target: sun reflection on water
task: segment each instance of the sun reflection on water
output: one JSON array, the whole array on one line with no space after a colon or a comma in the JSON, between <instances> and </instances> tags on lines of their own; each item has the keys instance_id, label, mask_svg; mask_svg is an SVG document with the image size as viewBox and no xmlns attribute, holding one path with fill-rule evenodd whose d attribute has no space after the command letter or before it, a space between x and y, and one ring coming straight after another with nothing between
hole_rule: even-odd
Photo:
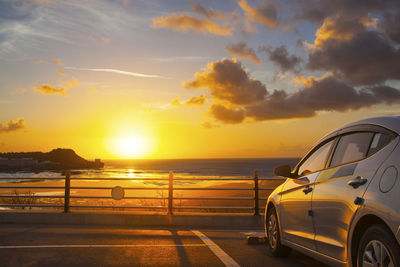
<instances>
[{"instance_id":1,"label":"sun reflection on water","mask_svg":"<svg viewBox=\"0 0 400 267\"><path fill-rule=\"evenodd\" d=\"M129 169L128 172L128 176L130 179L134 178L134 169ZM133 179L132 181L134 181Z\"/></svg>"}]
</instances>

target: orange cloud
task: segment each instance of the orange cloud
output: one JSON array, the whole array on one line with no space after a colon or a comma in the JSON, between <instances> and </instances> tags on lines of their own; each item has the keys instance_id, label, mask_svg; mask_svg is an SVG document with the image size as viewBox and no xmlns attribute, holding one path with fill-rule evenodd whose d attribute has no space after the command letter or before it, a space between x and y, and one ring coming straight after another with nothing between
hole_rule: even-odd
<instances>
[{"instance_id":1,"label":"orange cloud","mask_svg":"<svg viewBox=\"0 0 400 267\"><path fill-rule=\"evenodd\" d=\"M170 102L170 105L177 106L181 106L182 104L179 100L178 96L177 98L176 98Z\"/></svg>"},{"instance_id":2,"label":"orange cloud","mask_svg":"<svg viewBox=\"0 0 400 267\"><path fill-rule=\"evenodd\" d=\"M200 32L204 34L209 33L216 35L221 35L226 36L232 34L232 25L226 25L222 26L208 19L202 19L194 17L189 15L183 14L175 14L170 16L155 18L152 22L152 28L170 28L174 30L182 31L186 32L190 30Z\"/></svg>"},{"instance_id":3,"label":"orange cloud","mask_svg":"<svg viewBox=\"0 0 400 267\"><path fill-rule=\"evenodd\" d=\"M33 87L33 90L46 94L58 94L65 95L65 88L57 88L49 84L43 84L39 87Z\"/></svg>"},{"instance_id":4,"label":"orange cloud","mask_svg":"<svg viewBox=\"0 0 400 267\"><path fill-rule=\"evenodd\" d=\"M42 84L38 87L35 87L31 88L35 91L45 94L49 95L52 94L56 94L65 95L66 91L67 90L71 88L75 88L79 87L79 81L75 78L73 77L62 86L58 88L52 85L48 84Z\"/></svg>"},{"instance_id":5,"label":"orange cloud","mask_svg":"<svg viewBox=\"0 0 400 267\"><path fill-rule=\"evenodd\" d=\"M200 106L204 104L206 100L206 96L205 95L201 95L197 97L191 97L187 102L186 100L185 105L198 105Z\"/></svg>"},{"instance_id":6,"label":"orange cloud","mask_svg":"<svg viewBox=\"0 0 400 267\"><path fill-rule=\"evenodd\" d=\"M57 58L53 58L52 61L53 63L59 65L63 65L63 61L62 63L61 59Z\"/></svg>"},{"instance_id":7,"label":"orange cloud","mask_svg":"<svg viewBox=\"0 0 400 267\"><path fill-rule=\"evenodd\" d=\"M255 7L250 6L247 1L248 0L240 0L238 4L242 9L245 13L246 17L251 21L256 22L270 28L275 28L279 27L279 25L277 17L277 10L276 5L270 3L261 8ZM247 23L247 27L250 31L254 31L254 30L253 26L249 23Z\"/></svg>"},{"instance_id":8,"label":"orange cloud","mask_svg":"<svg viewBox=\"0 0 400 267\"><path fill-rule=\"evenodd\" d=\"M60 75L64 76L67 74L64 72L65 71L59 70L56 72Z\"/></svg>"},{"instance_id":9,"label":"orange cloud","mask_svg":"<svg viewBox=\"0 0 400 267\"><path fill-rule=\"evenodd\" d=\"M170 105L177 106L187 105L190 106L199 106L204 105L204 104L206 101L206 97L205 95L201 95L196 97L191 97L190 99L185 102L180 102L179 97L176 98L170 102Z\"/></svg>"},{"instance_id":10,"label":"orange cloud","mask_svg":"<svg viewBox=\"0 0 400 267\"><path fill-rule=\"evenodd\" d=\"M316 33L316 38L314 42L314 47L319 48L325 45L325 43L331 43L332 41L341 42L348 41L352 39L357 33L367 29L367 27L376 27L376 19L368 17L356 18L351 18L333 17L335 18L327 17L323 22L323 23Z\"/></svg>"},{"instance_id":11,"label":"orange cloud","mask_svg":"<svg viewBox=\"0 0 400 267\"><path fill-rule=\"evenodd\" d=\"M12 132L25 128L25 121L24 119L20 119L16 121L11 120L5 123L1 123L0 121L0 133L7 133Z\"/></svg>"},{"instance_id":12,"label":"orange cloud","mask_svg":"<svg viewBox=\"0 0 400 267\"><path fill-rule=\"evenodd\" d=\"M205 122L201 124L204 128L210 129L215 128L219 128L220 126L221 125L211 123L209 122Z\"/></svg>"}]
</instances>

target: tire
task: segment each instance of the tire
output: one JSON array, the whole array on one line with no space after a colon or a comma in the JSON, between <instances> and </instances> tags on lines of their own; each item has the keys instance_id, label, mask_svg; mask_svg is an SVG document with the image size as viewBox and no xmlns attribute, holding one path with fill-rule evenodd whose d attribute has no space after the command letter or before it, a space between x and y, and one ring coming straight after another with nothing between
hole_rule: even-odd
<instances>
[{"instance_id":1,"label":"tire","mask_svg":"<svg viewBox=\"0 0 400 267\"><path fill-rule=\"evenodd\" d=\"M289 255L292 249L281 244L280 236L280 232L279 225L275 208L270 208L267 213L265 224L265 230L267 238L267 245L269 249L269 250L274 256L279 257L284 257Z\"/></svg>"},{"instance_id":2,"label":"tire","mask_svg":"<svg viewBox=\"0 0 400 267\"><path fill-rule=\"evenodd\" d=\"M368 228L364 233L360 241L357 253L357 266L361 267L364 266L393 266L395 267L400 266L400 247L397 241L392 234L387 228L380 224L376 224ZM383 253L383 257L379 256Z\"/></svg>"}]
</instances>

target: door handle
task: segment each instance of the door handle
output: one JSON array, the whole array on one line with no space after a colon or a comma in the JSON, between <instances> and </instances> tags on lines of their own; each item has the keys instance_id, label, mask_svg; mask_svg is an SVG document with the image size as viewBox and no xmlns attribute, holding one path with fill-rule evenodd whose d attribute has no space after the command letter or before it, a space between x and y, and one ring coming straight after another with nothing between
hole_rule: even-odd
<instances>
[{"instance_id":1,"label":"door handle","mask_svg":"<svg viewBox=\"0 0 400 267\"><path fill-rule=\"evenodd\" d=\"M308 186L306 186L302 191L306 194L307 194L313 191L313 188Z\"/></svg>"},{"instance_id":2,"label":"door handle","mask_svg":"<svg viewBox=\"0 0 400 267\"><path fill-rule=\"evenodd\" d=\"M362 185L366 184L368 180L361 177L362 176L358 176L352 180L348 181L348 183L346 183L354 188L354 189L357 188Z\"/></svg>"}]
</instances>

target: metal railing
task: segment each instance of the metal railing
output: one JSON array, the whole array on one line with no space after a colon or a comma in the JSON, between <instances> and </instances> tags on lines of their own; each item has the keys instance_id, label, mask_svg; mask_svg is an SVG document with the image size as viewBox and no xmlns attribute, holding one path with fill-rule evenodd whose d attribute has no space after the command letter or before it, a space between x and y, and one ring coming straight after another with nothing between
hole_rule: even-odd
<instances>
[{"instance_id":1,"label":"metal railing","mask_svg":"<svg viewBox=\"0 0 400 267\"><path fill-rule=\"evenodd\" d=\"M283 181L283 178L259 178L256 169L253 177L245 178L175 178L171 170L168 178L140 178L140 181L168 181L168 187L119 187L122 192L134 190L152 190L156 191L163 190L168 191L168 197L144 196L123 196L119 199L114 196L71 195L71 190L115 190L116 187L98 186L71 186L71 181L75 180L92 181L128 181L132 178L91 178L77 177L71 178L71 173L67 171L65 177L57 178L53 177L49 178L38 178L34 177L22 178L0 178L0 181L4 180L27 181L58 181L65 180L65 186L25 186L3 185L0 182L0 190L9 189L24 189L37 190L50 189L63 190L63 195L49 195L19 194L16 190L14 195L0 195L0 207L15 208L58 208L63 209L66 213L70 211L70 208L101 208L105 209L109 208L118 209L149 209L166 210L168 214L172 214L176 210L252 210L254 215L259 215L259 212L266 207L259 207L259 200L267 200L267 197L259 197L259 191L272 191L277 187L259 187L259 181ZM143 205L128 206L126 205L119 206L113 205L83 205L71 204L70 199L111 199L118 200L122 199L129 200L160 200L167 201L167 205L158 206L154 205L149 206ZM253 197L204 197L174 196L174 191L191 191L189 190L220 191L253 191ZM241 201L243 200L252 201L253 206L174 206L174 200L218 200ZM176 181L195 181L199 182L208 181L244 181L253 183L253 187L174 187ZM30 201L21 201L21 199L64 199L63 203L48 203L44 204L26 203ZM1 199L10 199L11 203L2 203ZM12 201L14 199L19 199L19 201Z\"/></svg>"}]
</instances>

